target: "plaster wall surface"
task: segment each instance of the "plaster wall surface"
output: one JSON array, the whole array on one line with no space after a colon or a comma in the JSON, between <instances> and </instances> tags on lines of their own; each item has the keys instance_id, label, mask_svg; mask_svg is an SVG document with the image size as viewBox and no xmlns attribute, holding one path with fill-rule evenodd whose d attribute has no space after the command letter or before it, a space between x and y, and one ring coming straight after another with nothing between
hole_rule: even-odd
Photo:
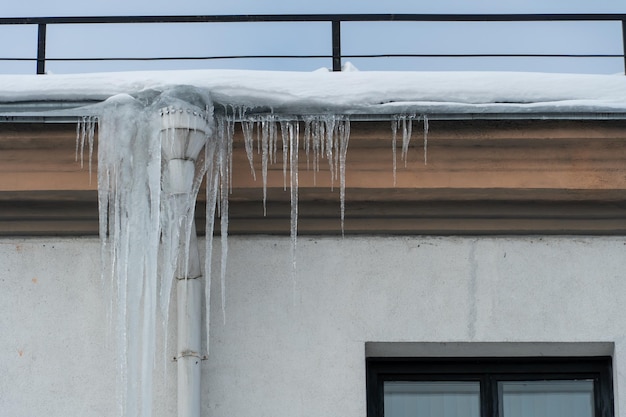
<instances>
[{"instance_id":1,"label":"plaster wall surface","mask_svg":"<svg viewBox=\"0 0 626 417\"><path fill-rule=\"evenodd\" d=\"M622 237L365 237L299 237L296 274L292 269L288 237L230 237L225 313L222 317L219 279L213 279L211 310L211 342L209 359L203 363L204 415L214 417L365 416L365 354L475 355L542 355L613 354L616 415L626 407L626 324L623 319L626 307L626 239ZM0 239L0 303L2 310L0 317L0 409L12 416L115 416L115 347L106 331L106 301L101 294L98 239L6 239ZM172 366L165 372L167 384L157 384L158 415L175 415L175 374ZM214 277L219 275L219 253L215 253Z\"/></svg>"}]
</instances>

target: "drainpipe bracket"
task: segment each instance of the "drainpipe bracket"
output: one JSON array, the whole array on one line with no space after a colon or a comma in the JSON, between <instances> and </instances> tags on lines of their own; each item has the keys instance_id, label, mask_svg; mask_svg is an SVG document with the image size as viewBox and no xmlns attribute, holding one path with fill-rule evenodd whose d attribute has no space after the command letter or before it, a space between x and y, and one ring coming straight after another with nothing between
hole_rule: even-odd
<instances>
[{"instance_id":1,"label":"drainpipe bracket","mask_svg":"<svg viewBox=\"0 0 626 417\"><path fill-rule=\"evenodd\" d=\"M197 275L199 276L187 277L176 277L176 280L180 281L187 280L199 279L202 278L202 275Z\"/></svg>"},{"instance_id":2,"label":"drainpipe bracket","mask_svg":"<svg viewBox=\"0 0 626 417\"><path fill-rule=\"evenodd\" d=\"M200 353L192 351L184 351L178 356L173 357L171 361L176 362L181 359L188 357L194 357L202 360L206 360L208 359L208 355L201 355Z\"/></svg>"}]
</instances>

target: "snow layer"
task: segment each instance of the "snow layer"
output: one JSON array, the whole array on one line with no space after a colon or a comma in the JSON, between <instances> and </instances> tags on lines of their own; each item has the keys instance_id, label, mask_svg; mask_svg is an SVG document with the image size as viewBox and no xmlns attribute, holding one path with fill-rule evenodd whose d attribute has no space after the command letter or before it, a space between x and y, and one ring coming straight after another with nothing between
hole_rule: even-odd
<instances>
[{"instance_id":1,"label":"snow layer","mask_svg":"<svg viewBox=\"0 0 626 417\"><path fill-rule=\"evenodd\" d=\"M64 101L101 101L119 93L134 94L147 89L161 90L171 85L187 85L209 90L216 106L223 105L243 106L260 112L267 111L290 114L332 113L337 114L381 114L502 113L589 112L626 112L626 77L622 75L596 75L496 72L361 72L357 71L335 72L322 71L306 72L249 71L241 70L196 70L191 71L131 72L66 75L0 75L0 103Z\"/></svg>"}]
</instances>

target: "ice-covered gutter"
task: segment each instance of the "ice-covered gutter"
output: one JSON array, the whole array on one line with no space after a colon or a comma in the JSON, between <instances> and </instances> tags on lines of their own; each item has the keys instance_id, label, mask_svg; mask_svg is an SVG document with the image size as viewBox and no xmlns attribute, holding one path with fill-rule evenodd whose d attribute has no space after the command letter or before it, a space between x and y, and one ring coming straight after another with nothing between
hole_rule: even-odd
<instances>
[{"instance_id":1,"label":"ice-covered gutter","mask_svg":"<svg viewBox=\"0 0 626 417\"><path fill-rule=\"evenodd\" d=\"M135 94L148 89L160 90L173 85L190 85L210 92L217 109L221 106L247 107L250 111L297 115L333 113L373 119L387 117L394 114L427 114L433 117L461 118L471 116L475 118L546 118L562 118L566 115L584 115L588 118L621 118L626 111L626 78L622 75L593 75L501 72L331 72L326 71L296 72L226 70L198 70L190 71L133 72L68 75L0 75L0 118L7 121L11 118L47 117L48 121L84 114L91 110L86 104L99 102L118 94Z\"/></svg>"}]
</instances>

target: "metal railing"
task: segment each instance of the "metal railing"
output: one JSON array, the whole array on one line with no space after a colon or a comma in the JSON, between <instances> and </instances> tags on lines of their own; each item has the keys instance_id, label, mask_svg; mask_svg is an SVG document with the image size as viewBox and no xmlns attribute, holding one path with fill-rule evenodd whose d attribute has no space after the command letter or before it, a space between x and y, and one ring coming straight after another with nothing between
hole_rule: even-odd
<instances>
[{"instance_id":1,"label":"metal railing","mask_svg":"<svg viewBox=\"0 0 626 417\"><path fill-rule=\"evenodd\" d=\"M432 58L441 57L530 57L605 58L623 58L626 73L626 53L618 54L375 54L341 55L341 22L501 22L584 21L593 22L608 21L621 22L623 51L626 51L626 14L302 14L280 15L197 15L175 16L112 16L64 17L0 18L0 25L37 25L38 29L36 58L20 58L0 57L0 61L36 61L38 74L44 74L46 70L46 62L59 61L132 61L163 60L199 60L253 58L331 58L333 71L341 71L342 58L413 57L417 58L426 57ZM331 22L332 37L331 54L327 55L240 55L218 56L177 56L141 58L137 57L97 58L46 58L46 30L48 25L63 24L136 24L159 23L231 23L233 22Z\"/></svg>"}]
</instances>

